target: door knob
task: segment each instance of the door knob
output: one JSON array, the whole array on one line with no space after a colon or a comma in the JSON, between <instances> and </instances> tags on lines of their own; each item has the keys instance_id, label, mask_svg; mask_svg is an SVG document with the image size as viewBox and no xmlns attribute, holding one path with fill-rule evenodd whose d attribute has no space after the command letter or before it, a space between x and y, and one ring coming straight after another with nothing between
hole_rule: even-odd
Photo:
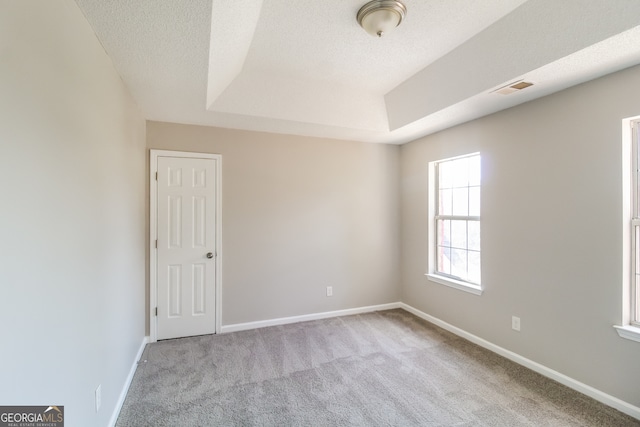
<instances>
[{"instance_id":1,"label":"door knob","mask_svg":"<svg viewBox=\"0 0 640 427\"><path fill-rule=\"evenodd\" d=\"M211 252L210 252L206 254L206 256L208 259L212 259L214 256L215 255Z\"/></svg>"}]
</instances>

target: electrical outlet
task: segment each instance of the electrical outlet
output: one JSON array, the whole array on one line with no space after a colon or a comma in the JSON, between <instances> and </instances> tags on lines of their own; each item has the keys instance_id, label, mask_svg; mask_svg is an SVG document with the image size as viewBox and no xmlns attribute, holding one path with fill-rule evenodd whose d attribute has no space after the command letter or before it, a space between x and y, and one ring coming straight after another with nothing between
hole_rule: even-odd
<instances>
[{"instance_id":1,"label":"electrical outlet","mask_svg":"<svg viewBox=\"0 0 640 427\"><path fill-rule=\"evenodd\" d=\"M519 317L513 316L512 317L512 329L516 331L520 331L521 321Z\"/></svg>"},{"instance_id":2,"label":"electrical outlet","mask_svg":"<svg viewBox=\"0 0 640 427\"><path fill-rule=\"evenodd\" d=\"M95 404L96 412L98 412L100 408L101 404L101 385L100 385L96 388L95 393Z\"/></svg>"},{"instance_id":3,"label":"electrical outlet","mask_svg":"<svg viewBox=\"0 0 640 427\"><path fill-rule=\"evenodd\" d=\"M333 290L332 286L327 286L326 291L326 296L329 297L333 296Z\"/></svg>"}]
</instances>

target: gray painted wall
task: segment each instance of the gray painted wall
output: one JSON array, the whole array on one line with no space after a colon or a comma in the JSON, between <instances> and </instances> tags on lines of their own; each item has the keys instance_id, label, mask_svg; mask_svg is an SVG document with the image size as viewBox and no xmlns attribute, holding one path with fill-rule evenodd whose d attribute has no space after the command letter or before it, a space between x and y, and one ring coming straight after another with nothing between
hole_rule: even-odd
<instances>
[{"instance_id":1,"label":"gray painted wall","mask_svg":"<svg viewBox=\"0 0 640 427\"><path fill-rule=\"evenodd\" d=\"M640 98L636 95L640 82L640 67L635 67L570 89L418 140L401 147L402 301L464 330L628 402L640 407L640 344L619 338L611 325L620 324L622 309L622 163L621 120L640 114ZM484 295L477 296L430 282L425 278L427 255L428 162L477 151L482 153L482 268ZM511 315L521 316L522 328L520 333L511 330Z\"/></svg>"},{"instance_id":2,"label":"gray painted wall","mask_svg":"<svg viewBox=\"0 0 640 427\"><path fill-rule=\"evenodd\" d=\"M222 249L222 324L225 325L395 302L399 300L399 146L322 139L155 122L147 122L147 148L222 154ZM333 286L334 297L326 297L326 286Z\"/></svg>"},{"instance_id":3,"label":"gray painted wall","mask_svg":"<svg viewBox=\"0 0 640 427\"><path fill-rule=\"evenodd\" d=\"M93 32L73 1L6 2L0 5L0 183L0 333L2 353L0 367L0 405L65 405L66 426L107 426L144 335L144 201L145 122ZM94 389L102 384L102 408L96 413L94 403Z\"/></svg>"}]
</instances>

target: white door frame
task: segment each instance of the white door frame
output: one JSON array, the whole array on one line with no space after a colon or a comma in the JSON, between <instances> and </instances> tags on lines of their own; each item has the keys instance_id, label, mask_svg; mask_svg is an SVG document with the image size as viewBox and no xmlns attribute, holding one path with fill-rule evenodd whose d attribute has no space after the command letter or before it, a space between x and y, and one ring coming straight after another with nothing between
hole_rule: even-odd
<instances>
[{"instance_id":1,"label":"white door frame","mask_svg":"<svg viewBox=\"0 0 640 427\"><path fill-rule=\"evenodd\" d=\"M222 255L222 205L222 192L221 177L222 156L217 154L171 151L150 149L150 191L149 216L150 220L149 261L149 279L150 285L149 300L150 332L149 342L157 342L157 318L156 314L157 300L157 250L156 246L157 234L157 174L158 170L157 165L158 157L173 157L186 158L213 159L217 162L216 173L216 207L215 212L216 218L215 243L217 256L215 258L215 330L217 334L221 333L221 323Z\"/></svg>"}]
</instances>

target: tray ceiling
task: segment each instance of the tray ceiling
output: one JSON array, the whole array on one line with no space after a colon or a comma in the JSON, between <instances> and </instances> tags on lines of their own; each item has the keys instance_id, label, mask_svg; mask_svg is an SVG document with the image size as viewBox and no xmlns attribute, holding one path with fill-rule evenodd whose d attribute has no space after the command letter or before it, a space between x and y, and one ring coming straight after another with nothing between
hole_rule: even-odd
<instances>
[{"instance_id":1,"label":"tray ceiling","mask_svg":"<svg viewBox=\"0 0 640 427\"><path fill-rule=\"evenodd\" d=\"M76 0L147 119L152 120L385 143L403 143L444 128L522 103L623 68L640 63L640 27L635 17L640 16L640 2L617 0L565 0L561 2L545 0L403 0L409 10L401 26L381 39L371 37L356 23L355 15L365 1L341 0L312 1L258 0ZM508 96L491 93L494 89L524 78L535 85Z\"/></svg>"}]
</instances>

